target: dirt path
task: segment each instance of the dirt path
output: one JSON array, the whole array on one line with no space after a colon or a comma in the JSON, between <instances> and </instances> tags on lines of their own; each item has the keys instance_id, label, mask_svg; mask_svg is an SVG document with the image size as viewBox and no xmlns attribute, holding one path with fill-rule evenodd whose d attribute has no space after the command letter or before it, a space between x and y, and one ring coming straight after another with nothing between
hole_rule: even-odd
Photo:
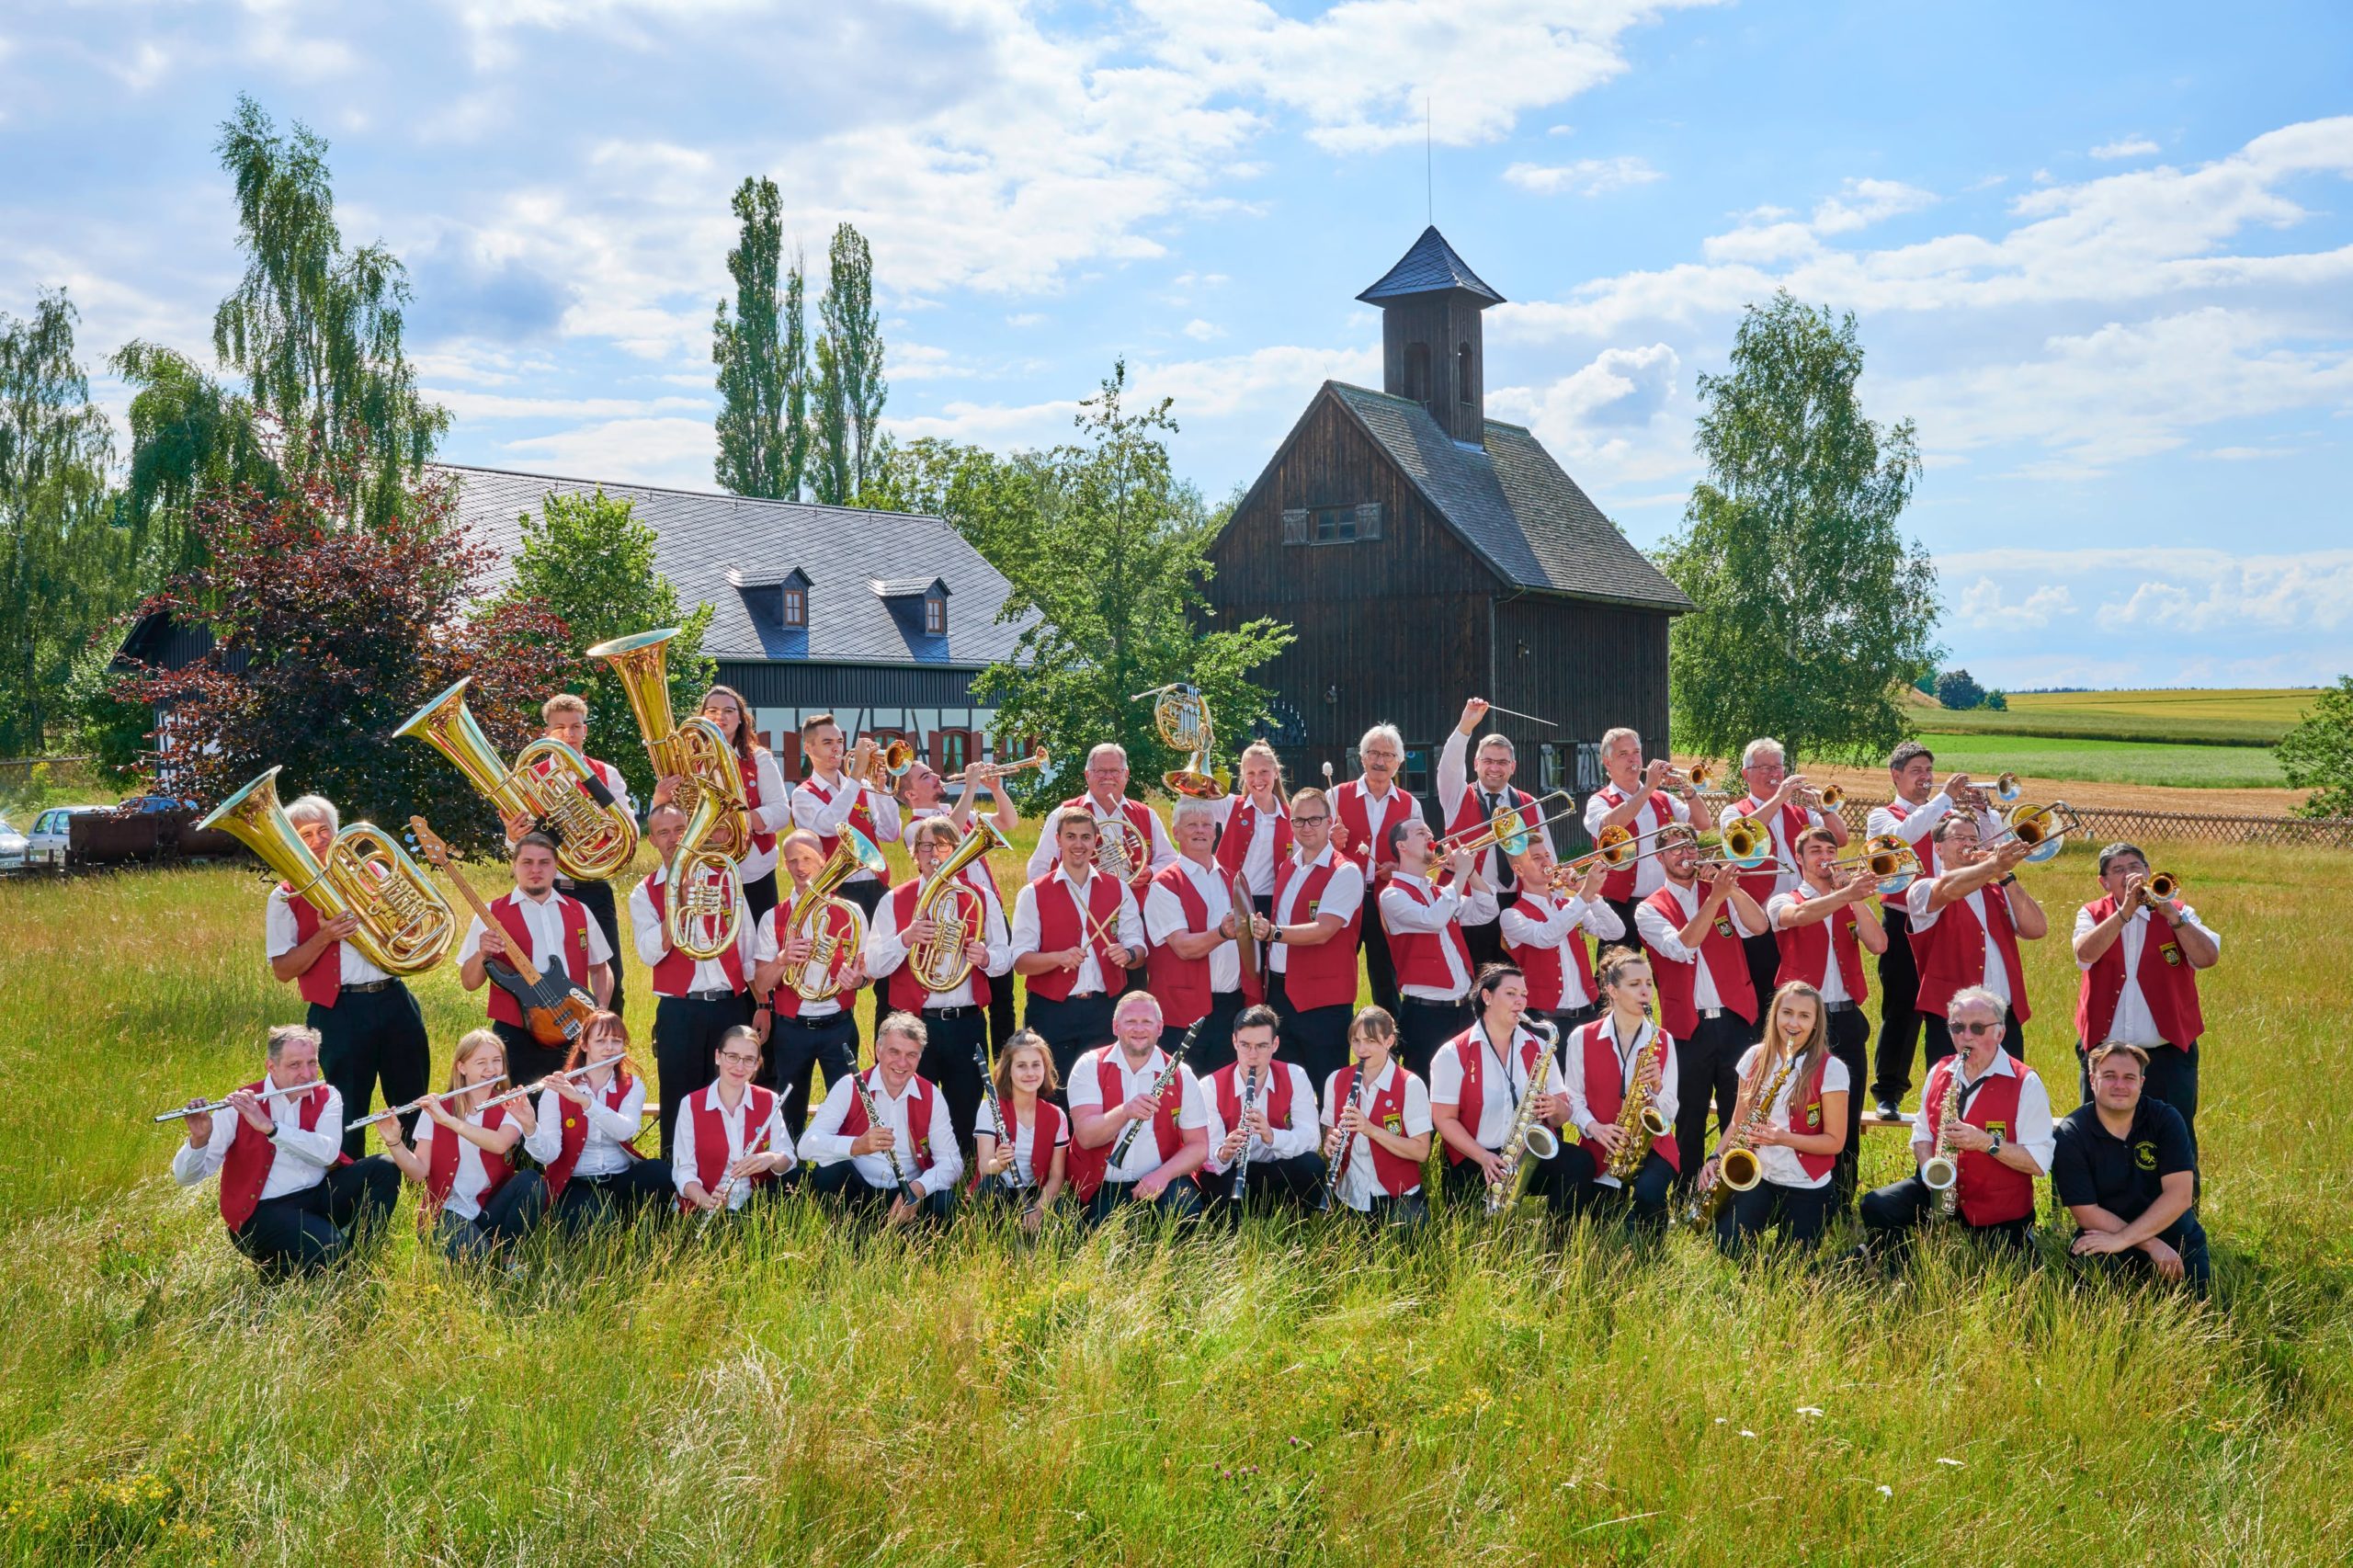
<instances>
[{"instance_id":1,"label":"dirt path","mask_svg":"<svg viewBox=\"0 0 2353 1568\"><path fill-rule=\"evenodd\" d=\"M2280 789L2191 789L2051 779L2021 773L2026 799L2041 803L2061 798L2076 806L2224 814L2290 815L2303 798L2301 791ZM1806 769L1808 778L1837 782L1857 797L1883 801L1890 791L1886 769L1824 767ZM1677 756L1677 764L1688 767L1693 759Z\"/></svg>"}]
</instances>

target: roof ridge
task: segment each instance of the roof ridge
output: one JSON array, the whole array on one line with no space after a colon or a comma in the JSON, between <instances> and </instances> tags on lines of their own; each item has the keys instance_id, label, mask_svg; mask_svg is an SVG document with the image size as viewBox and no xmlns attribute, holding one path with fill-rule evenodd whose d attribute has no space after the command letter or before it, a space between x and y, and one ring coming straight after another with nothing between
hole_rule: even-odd
<instances>
[{"instance_id":1,"label":"roof ridge","mask_svg":"<svg viewBox=\"0 0 2353 1568\"><path fill-rule=\"evenodd\" d=\"M856 506L772 497L745 496L723 490L699 490L627 480L597 479L432 460L426 465L430 468L608 490L626 489L684 496L703 501L720 501L762 506L790 506L811 511L886 517L901 517L949 526L945 518L934 514Z\"/></svg>"}]
</instances>

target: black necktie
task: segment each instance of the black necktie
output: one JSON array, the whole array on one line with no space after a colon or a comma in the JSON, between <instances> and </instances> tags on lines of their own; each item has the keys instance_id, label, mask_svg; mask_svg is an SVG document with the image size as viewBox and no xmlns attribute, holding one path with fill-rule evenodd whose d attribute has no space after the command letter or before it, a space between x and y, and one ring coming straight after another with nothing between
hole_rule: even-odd
<instances>
[{"instance_id":1,"label":"black necktie","mask_svg":"<svg viewBox=\"0 0 2353 1568\"><path fill-rule=\"evenodd\" d=\"M1496 875L1495 881L1499 892L1511 891L1515 886L1515 872L1510 858L1498 845L1495 853ZM1491 823L1495 815L1508 804L1508 798L1482 791L1485 803L1486 819Z\"/></svg>"}]
</instances>

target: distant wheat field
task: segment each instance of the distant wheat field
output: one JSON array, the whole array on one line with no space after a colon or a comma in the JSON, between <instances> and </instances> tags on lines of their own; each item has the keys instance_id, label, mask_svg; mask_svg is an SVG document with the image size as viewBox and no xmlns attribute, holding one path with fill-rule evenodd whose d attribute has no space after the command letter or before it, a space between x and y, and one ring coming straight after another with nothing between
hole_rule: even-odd
<instances>
[{"instance_id":1,"label":"distant wheat field","mask_svg":"<svg viewBox=\"0 0 2353 1568\"><path fill-rule=\"evenodd\" d=\"M1942 732L2013 734L2119 742L2182 743L2269 747L2298 722L2320 693L2310 689L2249 688L2242 689L2166 689L2009 695L2007 710L1949 710L1922 698L1915 719L1922 729Z\"/></svg>"},{"instance_id":2,"label":"distant wheat field","mask_svg":"<svg viewBox=\"0 0 2353 1568\"><path fill-rule=\"evenodd\" d=\"M1688 1236L1643 1257L1606 1233L1452 1217L1410 1244L1311 1224L1192 1236L1118 1225L1085 1240L1058 1228L1032 1249L977 1222L915 1239L844 1233L798 1200L715 1237L670 1224L530 1256L517 1279L452 1269L417 1248L405 1197L389 1245L343 1274L276 1290L261 1287L222 1236L210 1192L175 1189L153 1111L251 1074L263 1026L300 1015L261 966L258 881L224 869L0 885L0 1210L11 1265L0 1288L0 1559L30 1563L2313 1563L2343 1562L2353 1510L2353 1251L2345 1241L2345 1129L2353 1122L2340 1020L2353 1008L2353 927L2317 915L2343 894L2353 856L2159 851L2225 944L2209 983L2202 1137L2219 1286L2211 1304L2077 1288L2058 1266L2025 1272L1937 1246L1892 1283L1778 1260L1731 1267ZM2029 1051L2066 1108L2073 968L2060 938L2035 945ZM440 1061L480 1009L446 968L418 986ZM2062 933L2092 881L2086 854L2027 871ZM1885 1134L1867 1146L1867 1178L1892 1179L1904 1156ZM632 968L632 1017L650 1017L642 970Z\"/></svg>"}]
</instances>

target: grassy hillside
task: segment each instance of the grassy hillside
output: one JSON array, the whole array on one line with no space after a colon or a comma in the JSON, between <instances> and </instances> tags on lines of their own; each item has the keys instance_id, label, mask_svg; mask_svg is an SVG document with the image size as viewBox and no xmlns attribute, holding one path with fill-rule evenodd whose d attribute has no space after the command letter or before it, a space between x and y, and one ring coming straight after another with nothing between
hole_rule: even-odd
<instances>
[{"instance_id":1,"label":"grassy hillside","mask_svg":"<svg viewBox=\"0 0 2353 1568\"><path fill-rule=\"evenodd\" d=\"M1940 772L1961 767L1988 778L2006 770L2045 778L2210 789L2280 788L2287 783L2272 751L2250 746L2199 744L2165 744L2056 737L2019 733L1923 731L1919 738L1935 751ZM1970 716L1935 712L1937 722Z\"/></svg>"},{"instance_id":2,"label":"grassy hillside","mask_svg":"<svg viewBox=\"0 0 2353 1568\"><path fill-rule=\"evenodd\" d=\"M2353 1264L2339 1199L2353 1083L2335 1068L2353 991L2353 928L2311 918L2353 875L2353 856L2166 851L2227 944L2209 987L2203 1139L2220 1286L2212 1304L2112 1296L1935 1249L1898 1285L1772 1263L1735 1269L1683 1236L1654 1258L1629 1257L1608 1236L1462 1221L1405 1246L1319 1228L1169 1239L1144 1227L1022 1247L979 1225L908 1240L843 1235L798 1203L715 1237L673 1226L534 1261L515 1281L451 1270L417 1250L406 1221L381 1256L336 1278L275 1291L261 1289L222 1238L209 1192L179 1193L165 1175L174 1136L146 1116L251 1071L261 1026L295 1011L260 966L257 881L222 870L0 886L0 1093L13 1137L0 1169L0 1224L14 1265L0 1284L0 1559L28 1562L2313 1562L2340 1561L2353 1517ZM2032 1049L2063 1108L2075 1099L2063 1041L2075 973L2060 939L2034 945ZM445 970L419 987L439 1053L479 1012ZM2084 855L2026 872L2061 926L2091 883ZM1889 1179L1904 1156L1884 1134L1867 1147L1867 1176Z\"/></svg>"},{"instance_id":3,"label":"grassy hillside","mask_svg":"<svg viewBox=\"0 0 2353 1568\"><path fill-rule=\"evenodd\" d=\"M2301 689L2184 689L2013 695L2006 711L1944 710L1931 699L1918 697L1920 727L1940 731L2153 743L2196 743L2256 747L2270 747L2300 719L2318 692Z\"/></svg>"}]
</instances>

